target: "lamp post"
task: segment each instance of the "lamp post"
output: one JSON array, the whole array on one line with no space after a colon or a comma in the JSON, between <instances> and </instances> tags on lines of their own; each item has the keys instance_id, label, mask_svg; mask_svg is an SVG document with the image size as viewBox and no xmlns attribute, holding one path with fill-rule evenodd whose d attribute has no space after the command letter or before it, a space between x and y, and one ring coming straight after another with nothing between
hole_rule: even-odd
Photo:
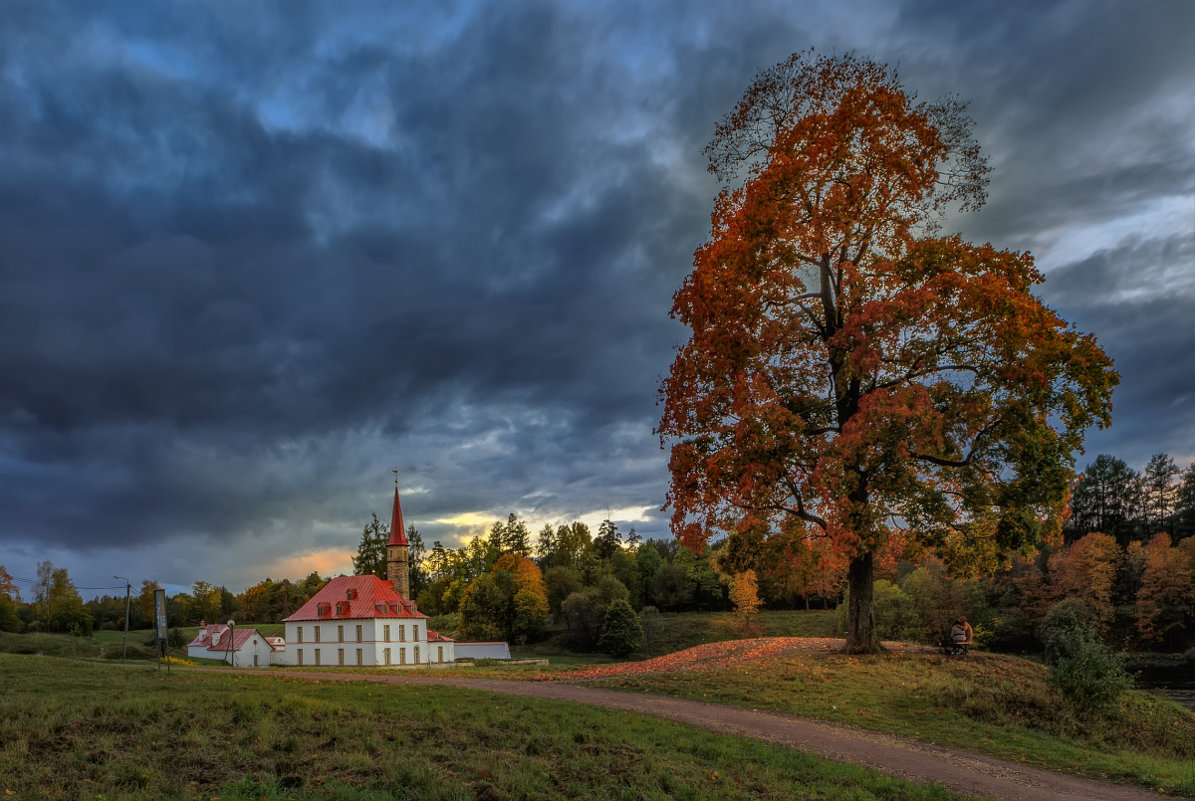
<instances>
[{"instance_id":1,"label":"lamp post","mask_svg":"<svg viewBox=\"0 0 1195 801\"><path fill-rule=\"evenodd\" d=\"M127 642L129 623L130 599L131 585L128 578L114 575L113 579L123 579L126 583L126 604L124 620L124 629L122 649L122 661L127 660Z\"/></svg>"},{"instance_id":2,"label":"lamp post","mask_svg":"<svg viewBox=\"0 0 1195 801\"><path fill-rule=\"evenodd\" d=\"M228 649L230 653L230 662L233 667L235 667L235 658L236 654L235 649L235 620L230 619L226 622L230 629Z\"/></svg>"}]
</instances>

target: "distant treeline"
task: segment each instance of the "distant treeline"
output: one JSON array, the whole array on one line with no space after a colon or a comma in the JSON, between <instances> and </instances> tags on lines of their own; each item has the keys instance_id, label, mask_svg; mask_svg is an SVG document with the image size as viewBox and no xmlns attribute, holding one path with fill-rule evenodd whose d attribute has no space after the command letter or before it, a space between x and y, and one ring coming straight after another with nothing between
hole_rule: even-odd
<instances>
[{"instance_id":1,"label":"distant treeline","mask_svg":"<svg viewBox=\"0 0 1195 801\"><path fill-rule=\"evenodd\" d=\"M415 526L408 527L410 588L421 612L446 619L458 634L523 641L563 628L568 645L590 651L601 637L603 617L615 601L625 601L635 610L687 611L728 609L731 577L754 569L765 608L833 607L843 599L846 560L802 527L776 532L748 531L719 541L700 556L670 540L642 540L633 528L624 535L613 521L603 521L595 535L584 522L545 526L534 536L516 514L464 545L450 549L435 541L429 550ZM1034 562L1019 561L996 575L968 581L952 579L932 556L909 563L893 551L878 562L877 613L889 636L930 637L948 615L967 610L990 645L1008 648L1034 647L1036 625L1049 606L1065 598L1079 598L1109 643L1122 647L1187 647L1195 636L1195 463L1182 472L1165 453L1153 456L1141 474L1113 455L1098 455L1075 482L1063 544L1043 547ZM124 626L124 593L83 602L65 569L44 561L25 601L11 577L0 565L0 631L89 631ZM171 626L236 618L255 623L277 623L294 612L328 581L313 572L300 580L267 578L238 594L201 580L167 600ZM373 515L363 530L354 572L385 577L388 527ZM146 580L135 589L129 609L129 628L149 628L156 582Z\"/></svg>"},{"instance_id":2,"label":"distant treeline","mask_svg":"<svg viewBox=\"0 0 1195 801\"><path fill-rule=\"evenodd\" d=\"M1195 462L1182 471L1167 453L1153 455L1142 473L1136 472L1123 461L1111 455L1101 454L1084 470L1072 490L1071 513L1066 529L1068 542L1091 532L1104 533L1114 538L1122 548L1134 540L1148 540L1154 533L1165 532L1176 542L1195 534Z\"/></svg>"}]
</instances>

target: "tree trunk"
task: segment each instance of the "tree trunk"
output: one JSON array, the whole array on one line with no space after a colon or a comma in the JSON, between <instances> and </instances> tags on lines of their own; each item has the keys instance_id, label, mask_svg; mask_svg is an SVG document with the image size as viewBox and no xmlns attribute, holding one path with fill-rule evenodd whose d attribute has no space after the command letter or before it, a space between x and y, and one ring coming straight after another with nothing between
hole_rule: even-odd
<instances>
[{"instance_id":1,"label":"tree trunk","mask_svg":"<svg viewBox=\"0 0 1195 801\"><path fill-rule=\"evenodd\" d=\"M883 651L875 628L873 610L873 589L874 555L872 551L851 560L848 571L849 593L846 641L842 652L850 654L878 653Z\"/></svg>"}]
</instances>

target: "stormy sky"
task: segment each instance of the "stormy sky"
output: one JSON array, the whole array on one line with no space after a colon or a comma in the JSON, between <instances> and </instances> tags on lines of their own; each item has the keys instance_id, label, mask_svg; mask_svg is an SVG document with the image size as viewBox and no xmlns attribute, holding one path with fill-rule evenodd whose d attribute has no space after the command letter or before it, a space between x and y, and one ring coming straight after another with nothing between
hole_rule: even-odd
<instances>
[{"instance_id":1,"label":"stormy sky","mask_svg":"<svg viewBox=\"0 0 1195 801\"><path fill-rule=\"evenodd\" d=\"M686 331L668 317L669 302L707 234L716 181L705 172L702 146L756 73L800 49L855 54L897 66L906 86L926 99L952 92L970 100L977 134L994 167L988 206L946 226L1003 248L1032 250L1047 278L1040 296L1108 350L1122 376L1111 428L1091 433L1079 466L1107 451L1141 468L1152 453L1168 451L1185 467L1195 456L1195 4L1187 2L695 2L177 3L68 3L8 1L0 28L0 565L31 579L40 560L67 567L81 587L113 586L113 573L185 589L198 578L239 590L260 579L346 572L371 511L388 520L393 468L397 467L407 521L449 546L514 510L532 525L611 517L646 536L665 537L666 458L655 435L657 387Z\"/></svg>"}]
</instances>

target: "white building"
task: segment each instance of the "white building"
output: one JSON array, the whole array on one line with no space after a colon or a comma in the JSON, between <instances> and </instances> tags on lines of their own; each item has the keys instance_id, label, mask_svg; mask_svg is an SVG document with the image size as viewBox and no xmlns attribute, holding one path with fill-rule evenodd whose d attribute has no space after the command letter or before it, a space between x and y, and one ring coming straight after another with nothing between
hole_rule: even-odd
<instances>
[{"instance_id":1,"label":"white building","mask_svg":"<svg viewBox=\"0 0 1195 801\"><path fill-rule=\"evenodd\" d=\"M283 653L284 644L281 638L264 636L255 628L235 628L232 632L226 624L214 624L208 625L201 621L198 635L187 647L188 657L218 659L243 667L260 667L278 664L277 657Z\"/></svg>"},{"instance_id":2,"label":"white building","mask_svg":"<svg viewBox=\"0 0 1195 801\"><path fill-rule=\"evenodd\" d=\"M387 548L388 582L371 575L334 577L294 614L284 620L285 655L281 660L276 653L274 663L298 666L389 666L437 664L454 661L454 640L427 629L426 616L419 612L414 602L403 597L408 591L408 543L403 524L397 486L395 490L389 542Z\"/></svg>"},{"instance_id":3,"label":"white building","mask_svg":"<svg viewBox=\"0 0 1195 801\"><path fill-rule=\"evenodd\" d=\"M275 663L298 666L390 666L435 664L455 661L454 641L426 628L426 615L419 612L412 601L402 599L390 583L371 575L335 577L294 614L284 620L285 660Z\"/></svg>"}]
</instances>

